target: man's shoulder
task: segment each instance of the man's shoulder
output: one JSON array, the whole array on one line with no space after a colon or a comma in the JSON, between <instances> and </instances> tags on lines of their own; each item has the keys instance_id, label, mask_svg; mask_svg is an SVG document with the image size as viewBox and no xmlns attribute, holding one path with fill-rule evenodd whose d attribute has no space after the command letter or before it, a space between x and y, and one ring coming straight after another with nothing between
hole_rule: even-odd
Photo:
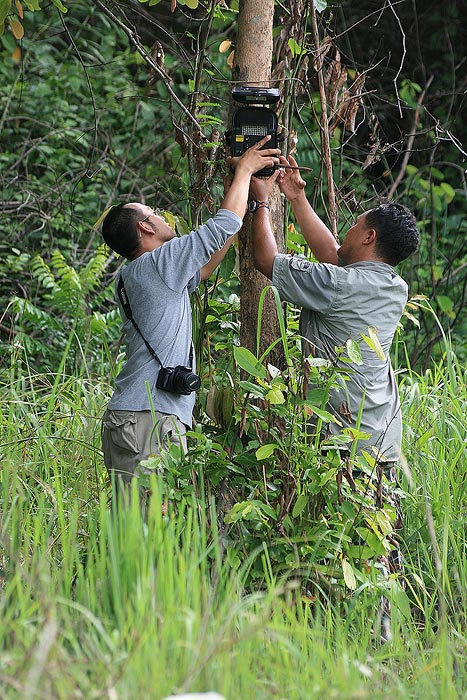
<instances>
[{"instance_id":1,"label":"man's shoulder","mask_svg":"<svg viewBox=\"0 0 467 700\"><path fill-rule=\"evenodd\" d=\"M339 266L339 269L344 275L347 274L364 277L372 277L379 278L384 277L393 280L400 280L402 284L406 284L395 268L389 264L381 261L371 260L365 260L345 265Z\"/></svg>"},{"instance_id":2,"label":"man's shoulder","mask_svg":"<svg viewBox=\"0 0 467 700\"><path fill-rule=\"evenodd\" d=\"M322 273L333 274L338 265L332 264L334 263L320 262L315 260L311 260L302 254L294 254L278 253L275 257L275 261L278 265L289 266L291 269L309 272L318 274Z\"/></svg>"}]
</instances>

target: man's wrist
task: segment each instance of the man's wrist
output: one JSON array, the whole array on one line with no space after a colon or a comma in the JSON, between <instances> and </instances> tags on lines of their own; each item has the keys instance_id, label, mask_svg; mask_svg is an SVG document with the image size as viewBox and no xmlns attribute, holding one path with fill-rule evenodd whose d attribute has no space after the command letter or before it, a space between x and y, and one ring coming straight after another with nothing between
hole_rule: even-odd
<instances>
[{"instance_id":1,"label":"man's wrist","mask_svg":"<svg viewBox=\"0 0 467 700\"><path fill-rule=\"evenodd\" d=\"M248 204L248 209L250 213L254 213L260 209L261 208L265 208L269 210L270 209L269 204L267 200L259 200L253 199L255 200L251 200Z\"/></svg>"},{"instance_id":2,"label":"man's wrist","mask_svg":"<svg viewBox=\"0 0 467 700\"><path fill-rule=\"evenodd\" d=\"M292 206L295 204L299 204L307 199L306 194L304 188L302 191L292 197L287 197L287 198L289 202Z\"/></svg>"}]
</instances>

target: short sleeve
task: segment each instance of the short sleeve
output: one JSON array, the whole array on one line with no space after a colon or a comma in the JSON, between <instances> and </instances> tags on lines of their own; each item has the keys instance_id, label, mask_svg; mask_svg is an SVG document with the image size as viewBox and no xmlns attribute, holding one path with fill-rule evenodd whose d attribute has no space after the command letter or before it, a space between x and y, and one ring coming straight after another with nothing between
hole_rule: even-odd
<instances>
[{"instance_id":1,"label":"short sleeve","mask_svg":"<svg viewBox=\"0 0 467 700\"><path fill-rule=\"evenodd\" d=\"M309 309L319 313L326 313L332 306L337 294L337 281L336 266L328 263L312 263L303 256L297 256L278 254L274 261L272 282L277 288L282 299L303 308Z\"/></svg>"},{"instance_id":2,"label":"short sleeve","mask_svg":"<svg viewBox=\"0 0 467 700\"><path fill-rule=\"evenodd\" d=\"M200 271L197 271L195 275L192 277L188 283L187 288L189 294L193 293L198 287L200 283L201 279L201 276Z\"/></svg>"},{"instance_id":3,"label":"short sleeve","mask_svg":"<svg viewBox=\"0 0 467 700\"><path fill-rule=\"evenodd\" d=\"M229 210L220 209L217 214L191 233L171 239L151 252L151 256L156 269L167 286L174 291L182 291L196 274L210 259L213 253L221 249L227 240L241 228L242 219Z\"/></svg>"}]
</instances>

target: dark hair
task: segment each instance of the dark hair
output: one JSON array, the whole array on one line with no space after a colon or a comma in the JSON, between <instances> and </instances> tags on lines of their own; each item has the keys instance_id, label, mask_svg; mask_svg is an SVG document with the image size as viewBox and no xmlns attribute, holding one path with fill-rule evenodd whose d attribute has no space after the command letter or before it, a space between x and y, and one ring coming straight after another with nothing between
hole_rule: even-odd
<instances>
[{"instance_id":1,"label":"dark hair","mask_svg":"<svg viewBox=\"0 0 467 700\"><path fill-rule=\"evenodd\" d=\"M419 234L415 217L407 207L398 203L388 202L380 205L366 213L365 225L369 228L374 228L377 234L376 247L377 254L390 265L395 266L408 257L416 250L419 242Z\"/></svg>"},{"instance_id":2,"label":"dark hair","mask_svg":"<svg viewBox=\"0 0 467 700\"><path fill-rule=\"evenodd\" d=\"M102 234L105 242L116 253L130 260L134 257L138 250L139 244L137 230L137 223L141 219L141 215L134 207L129 207L122 203L113 207L104 218L102 226Z\"/></svg>"}]
</instances>

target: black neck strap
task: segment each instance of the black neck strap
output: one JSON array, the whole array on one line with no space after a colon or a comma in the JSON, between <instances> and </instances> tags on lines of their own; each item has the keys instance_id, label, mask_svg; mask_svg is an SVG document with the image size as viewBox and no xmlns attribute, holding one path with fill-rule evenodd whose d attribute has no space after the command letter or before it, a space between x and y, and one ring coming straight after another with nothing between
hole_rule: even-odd
<instances>
[{"instance_id":1,"label":"black neck strap","mask_svg":"<svg viewBox=\"0 0 467 700\"><path fill-rule=\"evenodd\" d=\"M117 291L119 299L125 314L132 323L135 329L141 337L146 347L155 360L163 367L163 364L155 351L143 335L136 321L135 321L124 284L122 275L120 275L117 287ZM190 366L192 365L193 355L193 346L191 345L190 349L189 360Z\"/></svg>"}]
</instances>

